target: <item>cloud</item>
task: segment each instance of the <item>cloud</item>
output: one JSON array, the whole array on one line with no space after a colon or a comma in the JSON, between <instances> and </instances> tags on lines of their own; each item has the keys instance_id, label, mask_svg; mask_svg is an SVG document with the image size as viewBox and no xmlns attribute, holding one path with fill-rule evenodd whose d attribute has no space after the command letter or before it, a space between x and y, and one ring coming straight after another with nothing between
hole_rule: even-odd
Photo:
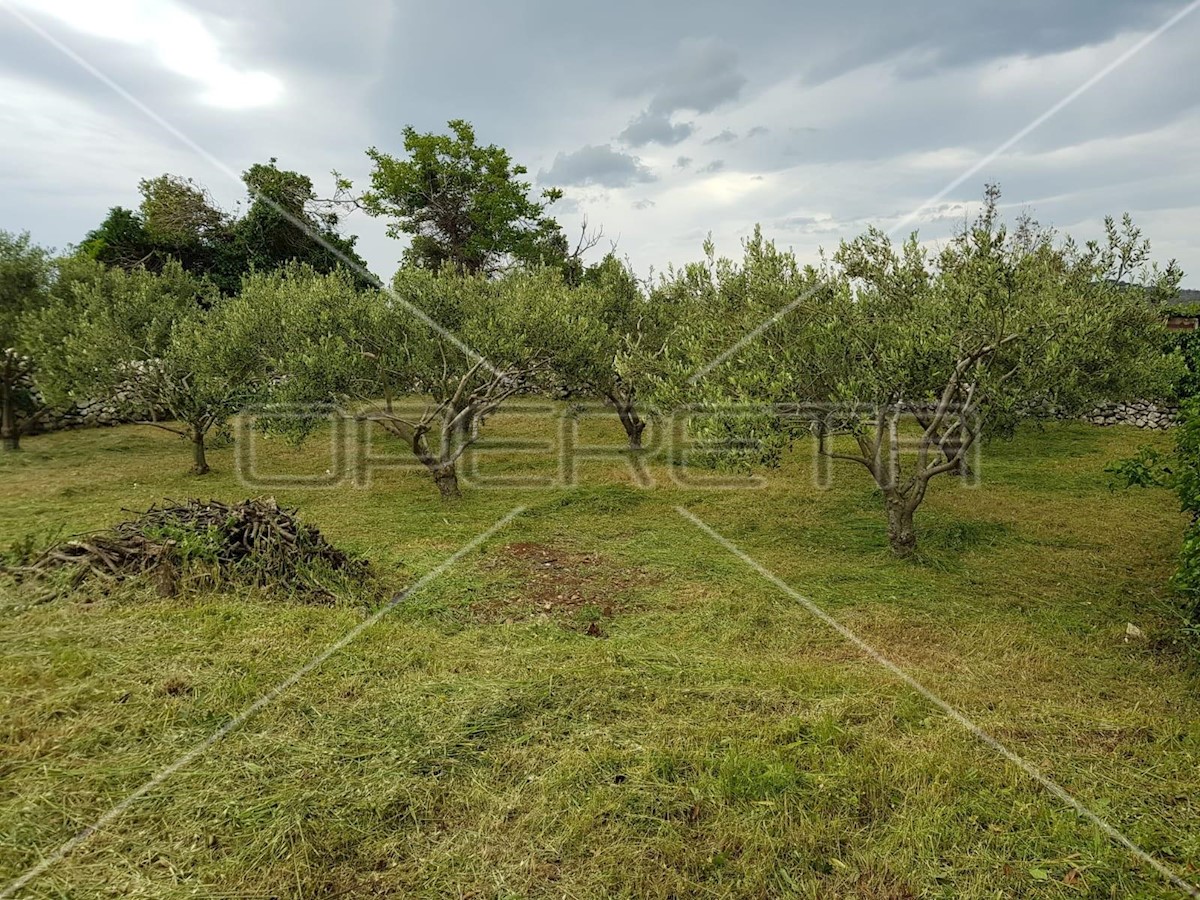
<instances>
[{"instance_id":1,"label":"cloud","mask_svg":"<svg viewBox=\"0 0 1200 900\"><path fill-rule=\"evenodd\" d=\"M651 143L657 143L667 146L675 145L687 139L694 132L694 126L690 123L671 123L669 114L654 113L647 111L635 118L620 134L619 138L631 147L641 147Z\"/></svg>"},{"instance_id":2,"label":"cloud","mask_svg":"<svg viewBox=\"0 0 1200 900\"><path fill-rule=\"evenodd\" d=\"M50 16L87 35L130 45L149 51L164 68L200 84L202 101L213 106L234 109L269 105L280 97L284 90L281 80L270 73L240 69L230 63L220 42L199 17L179 3L168 0L149 2L134 0L110 0L102 4L86 0L15 0L16 4L36 13Z\"/></svg>"},{"instance_id":3,"label":"cloud","mask_svg":"<svg viewBox=\"0 0 1200 900\"><path fill-rule=\"evenodd\" d=\"M723 104L737 99L748 79L737 70L738 54L734 49L715 40L699 40L690 39L682 41L673 62L647 81L653 86L653 94L648 107L649 111L659 113L670 113L687 110L702 114L711 112Z\"/></svg>"},{"instance_id":4,"label":"cloud","mask_svg":"<svg viewBox=\"0 0 1200 900\"><path fill-rule=\"evenodd\" d=\"M640 199L632 204L633 208L640 211L655 207L656 205L655 201L648 199Z\"/></svg>"},{"instance_id":5,"label":"cloud","mask_svg":"<svg viewBox=\"0 0 1200 900\"><path fill-rule=\"evenodd\" d=\"M735 50L717 41L688 39L681 42L674 58L669 64L632 85L629 92L651 95L645 110L633 119L619 137L626 143L637 148L653 142L669 146L685 141L695 130L691 122L672 123L673 114L684 112L703 114L710 113L722 105L738 98L748 79L737 69L738 56Z\"/></svg>"},{"instance_id":6,"label":"cloud","mask_svg":"<svg viewBox=\"0 0 1200 900\"><path fill-rule=\"evenodd\" d=\"M701 167L697 171L698 173L707 174L711 174L719 172L725 168L725 164L724 160L716 159Z\"/></svg>"},{"instance_id":7,"label":"cloud","mask_svg":"<svg viewBox=\"0 0 1200 900\"><path fill-rule=\"evenodd\" d=\"M538 182L564 185L618 188L628 187L636 183L647 183L656 180L654 174L635 156L621 152L606 144L602 145L588 145L570 153L558 153L549 169L538 173Z\"/></svg>"},{"instance_id":8,"label":"cloud","mask_svg":"<svg viewBox=\"0 0 1200 900\"><path fill-rule=\"evenodd\" d=\"M710 229L720 251L737 254L739 241L760 221L805 259L874 223L889 229L1181 9L1185 0L1012 0L916 0L917 6L865 0L820 5L758 0L742 6L707 0L555 5L555 0L527 0L528 15L505 15L487 0L463 0L454 7L359 0L332 15L325 0L133 0L63 7L60 0L9 0L11 4L218 158L225 171L211 165L11 15L0 20L0 228L30 231L39 243L61 247L79 240L114 204L137 204L136 179L172 172L197 178L227 207L245 195L236 173L273 155L330 190L326 173L337 168L362 185L370 178L366 146L402 155L404 125L441 133L452 116L472 121L482 143L497 143L549 183L577 184L551 211L573 233L583 216L606 225L640 269L694 259ZM940 240L955 226L958 205L978 203L984 181L1000 182L1007 201L1084 240L1102 234L1102 215L1128 209L1153 243L1155 260L1179 257L1193 285L1200 281L1200 125L1200 93L1188 78L1200 36L1200 12L1182 21L901 228L920 228L922 240ZM388 277L405 244L386 235L386 221L352 213L344 224L377 272ZM277 79L284 92L246 113L243 101L260 100L252 73ZM163 23L184 22L202 49L174 44ZM454 27L457 64L444 67L444 46L427 37ZM680 42L681 22L695 33L720 37ZM692 174L719 155L722 171ZM740 139L704 144L726 130ZM132 6L150 11L130 21Z\"/></svg>"},{"instance_id":9,"label":"cloud","mask_svg":"<svg viewBox=\"0 0 1200 900\"><path fill-rule=\"evenodd\" d=\"M704 145L710 145L731 143L737 141L737 134L727 128L716 135L704 141Z\"/></svg>"}]
</instances>

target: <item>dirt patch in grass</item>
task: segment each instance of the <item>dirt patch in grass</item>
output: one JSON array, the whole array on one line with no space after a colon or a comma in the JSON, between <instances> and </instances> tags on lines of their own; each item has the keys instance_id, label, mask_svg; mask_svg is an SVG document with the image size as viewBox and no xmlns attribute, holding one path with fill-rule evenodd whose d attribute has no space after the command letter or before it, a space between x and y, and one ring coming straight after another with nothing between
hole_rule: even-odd
<instances>
[{"instance_id":1,"label":"dirt patch in grass","mask_svg":"<svg viewBox=\"0 0 1200 900\"><path fill-rule=\"evenodd\" d=\"M604 636L604 622L629 609L628 593L634 586L644 586L655 580L650 574L638 568L624 568L597 553L580 553L565 548L533 542L521 542L505 546L495 558L484 566L489 569L505 571L516 577L516 590L504 596L472 604L472 613L477 620L486 622L519 621L542 618L552 620L595 636Z\"/></svg>"}]
</instances>

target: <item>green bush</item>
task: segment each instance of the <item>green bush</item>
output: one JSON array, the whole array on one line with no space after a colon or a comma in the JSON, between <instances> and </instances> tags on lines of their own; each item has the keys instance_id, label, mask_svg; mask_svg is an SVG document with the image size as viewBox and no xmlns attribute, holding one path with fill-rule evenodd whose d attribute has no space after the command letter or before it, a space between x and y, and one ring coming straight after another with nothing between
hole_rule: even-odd
<instances>
[{"instance_id":1,"label":"green bush","mask_svg":"<svg viewBox=\"0 0 1200 900\"><path fill-rule=\"evenodd\" d=\"M1191 521L1186 529L1178 570L1173 581L1183 597L1190 630L1194 632L1200 630L1200 395L1189 397L1182 405L1176 435L1176 459L1171 471L1171 481L1179 497L1183 510L1191 515Z\"/></svg>"}]
</instances>

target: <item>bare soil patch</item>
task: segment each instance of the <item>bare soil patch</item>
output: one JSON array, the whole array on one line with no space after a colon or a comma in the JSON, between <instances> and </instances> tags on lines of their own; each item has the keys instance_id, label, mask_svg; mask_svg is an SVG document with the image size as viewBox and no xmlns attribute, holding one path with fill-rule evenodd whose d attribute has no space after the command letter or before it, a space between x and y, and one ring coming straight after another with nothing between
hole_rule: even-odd
<instances>
[{"instance_id":1,"label":"bare soil patch","mask_svg":"<svg viewBox=\"0 0 1200 900\"><path fill-rule=\"evenodd\" d=\"M594 636L604 636L604 622L631 608L630 591L636 587L652 583L655 578L642 569L622 567L598 553L582 553L551 545L531 542L520 542L506 546L485 567L492 570L505 570L514 574L519 583L516 591L506 596L474 604L471 610L476 619L487 622L516 621L542 618L551 620Z\"/></svg>"}]
</instances>

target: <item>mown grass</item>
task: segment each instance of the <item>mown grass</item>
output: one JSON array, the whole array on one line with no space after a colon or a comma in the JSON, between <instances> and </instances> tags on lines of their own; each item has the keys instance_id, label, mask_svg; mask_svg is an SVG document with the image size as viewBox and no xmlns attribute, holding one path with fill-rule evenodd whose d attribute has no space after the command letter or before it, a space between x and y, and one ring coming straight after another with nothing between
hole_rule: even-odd
<instances>
[{"instance_id":1,"label":"mown grass","mask_svg":"<svg viewBox=\"0 0 1200 900\"><path fill-rule=\"evenodd\" d=\"M996 736L1181 875L1196 880L1200 857L1200 730L1194 662L1175 645L1166 588L1183 521L1166 492L1110 492L1103 466L1155 437L1129 430L1056 425L986 447L979 488L940 481L918 517L920 556L900 562L888 554L878 499L860 471L837 464L830 490L814 488L803 446L757 490L713 490L672 480L673 469L651 462L652 488L639 487L619 456L583 462L576 487L466 489L463 502L446 507L424 474L394 469L374 473L367 488L273 490L338 543L369 555L389 585L408 585L519 504L526 512L385 618L23 890L24 897L995 897L1172 896L1162 880L681 517L682 504ZM31 604L28 591L6 587L0 605L0 877L17 877L364 618L360 603L321 608L246 589L159 599L146 587ZM213 451L211 477L187 475L187 449L169 435L133 427L31 438L22 454L0 458L0 544L42 531L96 529L165 497L245 498L230 449ZM336 467L316 442L300 449L272 440L259 445L262 470L319 472ZM487 476L551 475L556 458L498 449L480 463ZM493 435L515 440L548 433L532 415L506 414L488 424ZM590 441L620 446L616 420L584 423ZM560 559L545 572L510 548L525 543ZM556 578L581 599L558 605ZM1126 642L1126 622L1144 629L1146 641Z\"/></svg>"}]
</instances>

